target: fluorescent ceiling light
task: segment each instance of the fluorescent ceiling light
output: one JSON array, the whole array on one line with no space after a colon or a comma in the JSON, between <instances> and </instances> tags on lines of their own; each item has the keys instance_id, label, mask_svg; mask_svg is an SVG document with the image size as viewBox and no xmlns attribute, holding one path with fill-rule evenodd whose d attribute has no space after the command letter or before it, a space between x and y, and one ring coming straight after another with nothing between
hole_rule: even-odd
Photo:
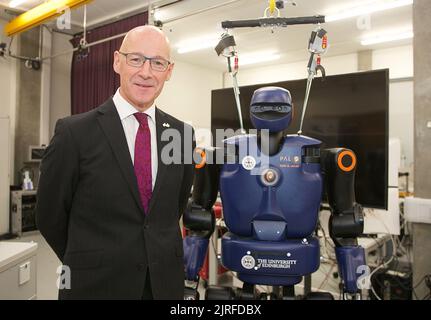
<instances>
[{"instance_id":1,"label":"fluorescent ceiling light","mask_svg":"<svg viewBox=\"0 0 431 320\"><path fill-rule=\"evenodd\" d=\"M410 39L414 37L414 35L413 31L406 31L408 32L403 32L388 34L384 34L376 36L363 39L361 42L362 45L365 46L382 43L391 42L401 40Z\"/></svg>"},{"instance_id":2,"label":"fluorescent ceiling light","mask_svg":"<svg viewBox=\"0 0 431 320\"><path fill-rule=\"evenodd\" d=\"M211 48L215 48L219 40L218 38L212 37L208 37L204 38L196 39L180 43L177 47L178 47L177 52L180 54L182 54L200 50Z\"/></svg>"},{"instance_id":3,"label":"fluorescent ceiling light","mask_svg":"<svg viewBox=\"0 0 431 320\"><path fill-rule=\"evenodd\" d=\"M413 4L413 0L376 0L370 4L369 2L365 5L354 7L334 14L330 14L326 15L325 20L327 22L337 21L350 18L375 13L373 12L378 12L396 8Z\"/></svg>"},{"instance_id":4,"label":"fluorescent ceiling light","mask_svg":"<svg viewBox=\"0 0 431 320\"><path fill-rule=\"evenodd\" d=\"M14 8L15 8L28 1L26 0L12 0L11 2L10 0L9 7Z\"/></svg>"},{"instance_id":5,"label":"fluorescent ceiling light","mask_svg":"<svg viewBox=\"0 0 431 320\"><path fill-rule=\"evenodd\" d=\"M240 67L245 65L256 64L258 63L272 61L280 59L281 56L272 51L273 52L259 52L250 54L240 55L239 56L239 65Z\"/></svg>"}]
</instances>

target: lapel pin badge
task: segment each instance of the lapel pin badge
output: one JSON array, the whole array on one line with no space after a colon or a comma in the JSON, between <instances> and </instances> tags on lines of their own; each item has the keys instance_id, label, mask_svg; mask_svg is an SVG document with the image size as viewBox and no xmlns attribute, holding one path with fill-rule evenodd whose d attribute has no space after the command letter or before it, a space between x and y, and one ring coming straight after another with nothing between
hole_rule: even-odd
<instances>
[{"instance_id":1,"label":"lapel pin badge","mask_svg":"<svg viewBox=\"0 0 431 320\"><path fill-rule=\"evenodd\" d=\"M168 123L163 123L163 127L168 128L170 128L170 124Z\"/></svg>"}]
</instances>

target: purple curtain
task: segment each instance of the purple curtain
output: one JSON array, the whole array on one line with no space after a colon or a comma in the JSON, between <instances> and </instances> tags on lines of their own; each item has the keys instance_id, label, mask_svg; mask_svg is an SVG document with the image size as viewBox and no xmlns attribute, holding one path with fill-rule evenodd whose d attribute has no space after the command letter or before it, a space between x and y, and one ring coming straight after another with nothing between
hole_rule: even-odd
<instances>
[{"instance_id":1,"label":"purple curtain","mask_svg":"<svg viewBox=\"0 0 431 320\"><path fill-rule=\"evenodd\" d=\"M85 112L95 108L104 102L115 93L120 84L119 76L113 70L113 53L120 48L123 38L122 37L90 47L87 55L82 52L75 51L72 62L71 97L71 109L72 114L77 114ZM120 34L124 33L138 26L148 24L148 16L146 11L144 13L104 26L96 28L87 32L87 42L90 43ZM78 46L83 35L81 34L74 37L71 41L74 47Z\"/></svg>"}]
</instances>

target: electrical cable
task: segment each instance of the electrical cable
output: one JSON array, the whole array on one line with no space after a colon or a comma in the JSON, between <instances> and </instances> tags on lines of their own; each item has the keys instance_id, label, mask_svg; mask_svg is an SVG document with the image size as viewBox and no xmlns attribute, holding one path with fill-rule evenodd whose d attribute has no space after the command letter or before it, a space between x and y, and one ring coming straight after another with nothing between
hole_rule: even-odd
<instances>
[{"instance_id":1,"label":"electrical cable","mask_svg":"<svg viewBox=\"0 0 431 320\"><path fill-rule=\"evenodd\" d=\"M387 268L392 261L393 261L396 254L397 249L394 237L391 233L389 229L386 225L383 220L382 220L370 210L369 213L379 220L387 231L391 238L393 248L392 249L392 254L391 258L387 261L382 263L381 265L377 267L371 272L369 276L371 289L374 295L377 299L378 300L382 300L382 299L376 292L373 285L371 280L374 274L379 270L383 268Z\"/></svg>"},{"instance_id":2,"label":"electrical cable","mask_svg":"<svg viewBox=\"0 0 431 320\"><path fill-rule=\"evenodd\" d=\"M325 230L321 224L319 219L318 224L318 229L319 227L322 231L324 239L324 246L326 257L328 260L336 262L336 258L335 260L328 252L328 248L327 250L326 244L328 244L330 248L334 250L335 246L334 244L330 242L326 234Z\"/></svg>"},{"instance_id":3,"label":"electrical cable","mask_svg":"<svg viewBox=\"0 0 431 320\"><path fill-rule=\"evenodd\" d=\"M318 290L321 290L328 280L330 275L332 272L332 271L336 265L335 263L332 263L324 279L318 288Z\"/></svg>"}]
</instances>

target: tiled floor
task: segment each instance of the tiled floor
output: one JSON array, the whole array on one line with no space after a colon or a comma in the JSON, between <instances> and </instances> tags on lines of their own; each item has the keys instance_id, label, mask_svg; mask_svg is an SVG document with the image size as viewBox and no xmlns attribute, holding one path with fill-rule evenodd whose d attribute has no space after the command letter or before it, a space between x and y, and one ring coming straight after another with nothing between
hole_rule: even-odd
<instances>
[{"instance_id":1,"label":"tiled floor","mask_svg":"<svg viewBox=\"0 0 431 320\"><path fill-rule=\"evenodd\" d=\"M22 238L12 240L15 241L29 242L33 241L38 243L37 262L37 296L39 300L57 300L57 269L61 264L59 260L42 236L37 232L25 234ZM337 268L325 263L322 263L319 270L313 274L312 283L313 291L317 291L319 289L332 292L336 299L338 299L338 280L334 279L332 275L333 272L337 271ZM219 279L223 283L230 284L232 283L232 279L225 275ZM303 290L303 284L301 283L295 287L296 294L302 294ZM235 286L240 286L239 280L234 280L233 282ZM204 291L202 287L200 290L202 299L204 296ZM266 287L259 288L263 291L267 289Z\"/></svg>"}]
</instances>

